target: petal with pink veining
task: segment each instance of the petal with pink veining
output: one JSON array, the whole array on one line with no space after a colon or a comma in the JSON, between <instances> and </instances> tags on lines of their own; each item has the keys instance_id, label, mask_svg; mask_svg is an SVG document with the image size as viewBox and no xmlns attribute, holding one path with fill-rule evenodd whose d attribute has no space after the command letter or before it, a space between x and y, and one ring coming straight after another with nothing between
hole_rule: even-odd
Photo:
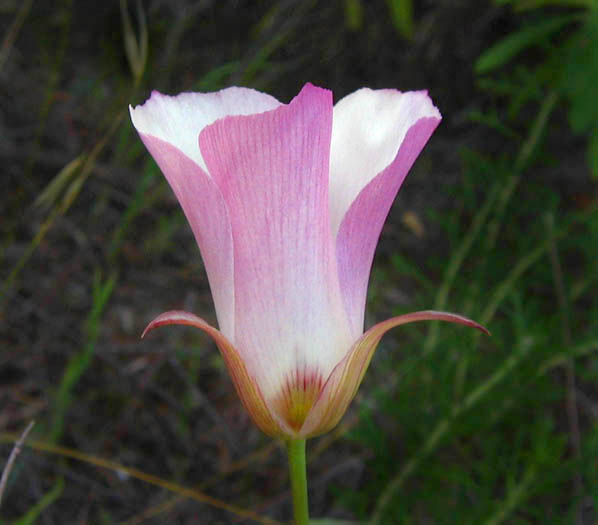
<instances>
[{"instance_id":1,"label":"petal with pink veining","mask_svg":"<svg viewBox=\"0 0 598 525\"><path fill-rule=\"evenodd\" d=\"M210 285L220 329L227 337L232 338L234 333L234 320L233 255L232 238L228 211L219 189L210 177L192 160L171 144L150 135L139 134L167 179L181 206L191 227L200 250Z\"/></svg>"},{"instance_id":2,"label":"petal with pink veining","mask_svg":"<svg viewBox=\"0 0 598 525\"><path fill-rule=\"evenodd\" d=\"M139 133L152 136L170 143L205 170L206 168L198 146L199 133L208 125L219 119L229 115L247 115L272 110L281 104L274 97L248 88L230 87L217 92L207 93L182 93L176 96L164 95L154 90L150 98L142 105L130 108L132 122Z\"/></svg>"},{"instance_id":3,"label":"petal with pink veining","mask_svg":"<svg viewBox=\"0 0 598 525\"><path fill-rule=\"evenodd\" d=\"M263 112L276 108L280 103L269 95L245 88L229 88L213 93L184 93L173 97L154 92L144 104L130 109L131 118L141 138L163 172L183 209L200 249L210 284L220 328L230 338L234 333L234 300L232 239L228 212L219 190L205 171L205 163L201 155L198 142L199 134L204 127L218 119L230 114L249 114Z\"/></svg>"},{"instance_id":4,"label":"petal with pink veining","mask_svg":"<svg viewBox=\"0 0 598 525\"><path fill-rule=\"evenodd\" d=\"M419 153L440 121L440 114L424 91L403 93L391 90L374 91L362 89L343 99L335 106L332 144L330 186L331 216L332 230L335 235L339 276L343 299L356 337L362 331L369 274L374 253L382 226L398 190Z\"/></svg>"},{"instance_id":5,"label":"petal with pink veining","mask_svg":"<svg viewBox=\"0 0 598 525\"><path fill-rule=\"evenodd\" d=\"M377 324L364 333L354 345L345 357L337 366L327 380L318 398L299 433L303 437L309 437L327 432L337 425L357 391L382 336L390 329L400 325L418 321L437 320L455 323L476 328L489 336L487 329L474 321L462 316L446 312L428 311L421 311L395 317Z\"/></svg>"},{"instance_id":6,"label":"petal with pink veining","mask_svg":"<svg viewBox=\"0 0 598 525\"><path fill-rule=\"evenodd\" d=\"M290 376L299 370L302 377L326 377L350 346L347 321L340 296L328 208L328 177L332 106L331 93L308 84L290 104L259 115L224 118L207 127L200 135L200 148L211 176L220 189L231 215L234 257L235 331L234 342L269 403L277 395Z\"/></svg>"}]
</instances>

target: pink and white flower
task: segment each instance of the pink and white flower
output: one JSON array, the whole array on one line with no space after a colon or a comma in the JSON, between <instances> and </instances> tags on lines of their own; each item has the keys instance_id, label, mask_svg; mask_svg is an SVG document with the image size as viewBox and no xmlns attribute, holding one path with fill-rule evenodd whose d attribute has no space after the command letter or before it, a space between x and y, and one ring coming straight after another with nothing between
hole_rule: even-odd
<instances>
[{"instance_id":1,"label":"pink and white flower","mask_svg":"<svg viewBox=\"0 0 598 525\"><path fill-rule=\"evenodd\" d=\"M331 92L308 83L288 105L255 90L233 87L214 93L184 93L172 98L154 91L145 104L130 109L132 121L143 141L165 175L183 209L200 249L213 295L219 326L218 330L190 312L174 311L164 312L149 324L144 333L164 324L186 324L202 329L214 339L224 358L241 399L257 425L269 435L298 439L325 433L337 424L356 392L381 337L389 328L413 321L437 319L483 328L469 319L449 313L425 311L396 317L378 324L363 333L368 278L378 237L394 198L416 158L442 118L426 92L360 89L333 105Z\"/></svg>"}]
</instances>

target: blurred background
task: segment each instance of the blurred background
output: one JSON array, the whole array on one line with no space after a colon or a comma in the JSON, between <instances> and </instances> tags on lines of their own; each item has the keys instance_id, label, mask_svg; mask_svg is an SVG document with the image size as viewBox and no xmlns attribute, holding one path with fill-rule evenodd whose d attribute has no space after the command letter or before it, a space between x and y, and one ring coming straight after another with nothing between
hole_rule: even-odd
<instances>
[{"instance_id":1,"label":"blurred background","mask_svg":"<svg viewBox=\"0 0 598 525\"><path fill-rule=\"evenodd\" d=\"M215 323L214 308L197 246L175 198L129 122L127 105L144 102L153 88L168 93L217 90L230 85L250 86L288 102L307 81L332 89L336 100L360 87L428 90L444 118L403 185L383 231L371 277L366 326L393 315L429 308L460 312L488 326L491 339L460 327L424 323L396 329L384 338L355 401L335 432L308 442L311 515L360 523L403 524L596 523L598 519L598 65L598 2L591 0L337 0L330 1L150 0L124 2L1 0L0 69L0 455L3 466L13 444L30 421L37 421L13 468L0 509L0 523L45 524L280 523L291 516L286 460L281 446L260 433L243 410L217 350L200 331L179 327L157 332L141 343L139 335L152 316L167 309L187 309Z\"/></svg>"}]
</instances>

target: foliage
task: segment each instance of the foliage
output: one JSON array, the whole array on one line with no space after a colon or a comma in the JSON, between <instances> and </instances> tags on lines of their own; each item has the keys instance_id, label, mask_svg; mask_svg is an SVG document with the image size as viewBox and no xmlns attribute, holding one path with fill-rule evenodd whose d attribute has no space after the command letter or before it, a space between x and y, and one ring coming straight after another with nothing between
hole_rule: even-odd
<instances>
[{"instance_id":1,"label":"foliage","mask_svg":"<svg viewBox=\"0 0 598 525\"><path fill-rule=\"evenodd\" d=\"M465 188L475 188L480 180L494 181L482 202L476 191L461 194L463 213L472 214L469 227L445 226L455 248L437 292L435 308L445 308L449 295L457 310L488 325L493 333L492 341L481 348L478 336L464 338L457 330L430 330L422 346L416 337L397 370L398 380L376 390L378 412L363 408L361 421L350 437L376 451L369 465L373 475L364 486L365 494L341 493L345 501L372 523L406 523L431 519L435 523L498 523L517 520L516 516L536 522L580 522L585 490L592 495L594 480L580 466L590 460L591 434L580 431L576 403L581 372L598 348L594 319L598 311L597 297L574 293L596 282L596 206L576 215L562 209L556 192L529 184L519 188L525 173L548 158L542 144L549 139L559 96L567 100L572 131L589 135L589 161L594 176L598 156L595 126L598 121L592 90L598 54L597 10L585 2L585 12L542 11L536 18L526 18L519 29L499 40L482 54L474 66L482 88L503 100L507 118L496 111L472 113L476 121L521 144L515 155L497 160L475 151L463 150ZM400 447L390 447L372 418L395 422L386 431ZM564 396L567 424L561 426L553 403ZM520 139L530 107L538 103L537 116L527 129L527 140ZM423 272L401 257L397 272L415 274ZM519 10L544 7L549 2L513 2ZM566 278L562 270L576 257L580 272ZM574 494L558 489L569 479L574 479ZM527 204L524 208L511 201L516 191ZM544 51L533 60L524 54L533 48ZM386 466L403 464L394 474ZM598 515L595 499L590 515ZM374 501L373 514L365 501ZM563 388L556 386L564 376Z\"/></svg>"},{"instance_id":2,"label":"foliage","mask_svg":"<svg viewBox=\"0 0 598 525\"><path fill-rule=\"evenodd\" d=\"M475 68L478 74L488 74L513 62L524 52L535 48L544 50L543 58L528 67L524 66L525 77L521 80L527 85L516 84L509 88L512 99L518 99L518 105L525 103L526 96L545 88L552 89L567 99L569 106L569 119L574 133L586 135L588 147L587 158L593 176L598 179L598 110L593 102L595 87L598 77L598 4L592 0L583 1L567 0L556 2L520 0L512 0L508 2L503 0L503 4L509 3L519 10L537 10L534 18L526 19L522 28L502 38L482 54L476 63ZM549 4L555 4L570 8L573 12L550 11L541 9Z\"/></svg>"}]
</instances>

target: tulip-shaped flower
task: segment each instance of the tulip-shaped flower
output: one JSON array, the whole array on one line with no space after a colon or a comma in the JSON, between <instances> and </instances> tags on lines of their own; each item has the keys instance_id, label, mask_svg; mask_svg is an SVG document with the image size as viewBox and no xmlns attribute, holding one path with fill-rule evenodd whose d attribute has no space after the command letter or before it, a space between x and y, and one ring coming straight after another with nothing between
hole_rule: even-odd
<instances>
[{"instance_id":1,"label":"tulip-shaped flower","mask_svg":"<svg viewBox=\"0 0 598 525\"><path fill-rule=\"evenodd\" d=\"M382 225L405 176L442 117L426 93L362 89L333 104L331 92L309 84L287 105L255 90L233 87L214 93L184 93L172 98L155 92L143 105L131 109L132 122L165 175L183 209L201 251L213 295L219 326L218 330L190 312L168 311L152 321L143 334L166 323L192 325L209 334L220 349L239 395L256 424L267 434L298 441L328 431L338 423L356 392L381 337L390 328L413 321L436 319L483 328L466 318L447 313L428 311L402 315L378 324L363 333L365 303L371 263Z\"/></svg>"}]
</instances>

